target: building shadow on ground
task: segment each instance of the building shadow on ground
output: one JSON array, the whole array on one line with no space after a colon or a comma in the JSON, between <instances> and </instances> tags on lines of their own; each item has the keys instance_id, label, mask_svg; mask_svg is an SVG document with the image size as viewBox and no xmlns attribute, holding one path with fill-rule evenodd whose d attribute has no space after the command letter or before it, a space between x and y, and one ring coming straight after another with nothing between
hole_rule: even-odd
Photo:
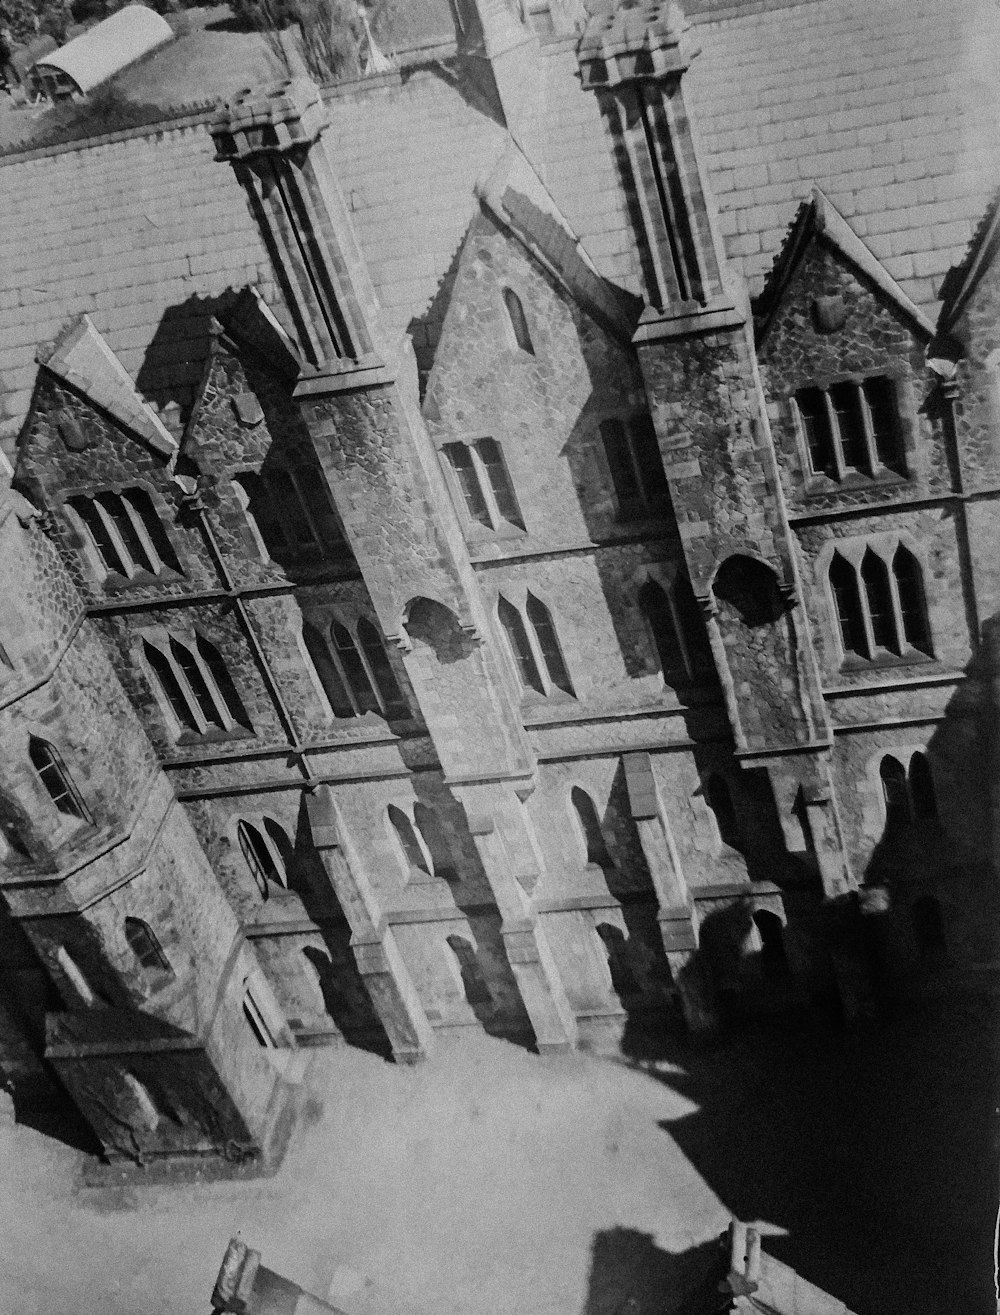
<instances>
[{"instance_id":1,"label":"building shadow on ground","mask_svg":"<svg viewBox=\"0 0 1000 1315\"><path fill-rule=\"evenodd\" d=\"M630 1228L618 1226L597 1232L592 1241L587 1296L581 1315L669 1315L677 1309L687 1295L700 1286L720 1263L719 1242L712 1240L675 1255L657 1246L652 1235Z\"/></svg>"},{"instance_id":2,"label":"building shadow on ground","mask_svg":"<svg viewBox=\"0 0 1000 1315\"><path fill-rule=\"evenodd\" d=\"M708 1041L695 1040L665 1026L657 1036L648 1025L629 1027L623 1045L628 1063L694 1103L697 1112L661 1124L733 1216L773 1226L764 1248L861 1315L991 1315L995 1310L992 1276L993 1231L997 1208L995 1003L986 993L897 1004L847 1030L832 1017L759 1018ZM656 1276L666 1262L651 1249L645 1260L640 1247L635 1261Z\"/></svg>"}]
</instances>

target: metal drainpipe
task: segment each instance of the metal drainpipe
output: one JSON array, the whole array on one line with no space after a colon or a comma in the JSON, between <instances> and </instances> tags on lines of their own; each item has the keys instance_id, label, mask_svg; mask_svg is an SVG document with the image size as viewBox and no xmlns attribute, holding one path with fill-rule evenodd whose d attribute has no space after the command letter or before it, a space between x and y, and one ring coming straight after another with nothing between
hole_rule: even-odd
<instances>
[{"instance_id":1,"label":"metal drainpipe","mask_svg":"<svg viewBox=\"0 0 1000 1315\"><path fill-rule=\"evenodd\" d=\"M265 653L254 630L244 603L234 584L208 519L206 509L196 479L190 488L188 478L174 476L183 489L182 506L185 512L195 517L209 548L213 563L227 595L234 603L236 612L270 696L277 711L300 773L305 780L311 779L293 723L270 667Z\"/></svg>"}]
</instances>

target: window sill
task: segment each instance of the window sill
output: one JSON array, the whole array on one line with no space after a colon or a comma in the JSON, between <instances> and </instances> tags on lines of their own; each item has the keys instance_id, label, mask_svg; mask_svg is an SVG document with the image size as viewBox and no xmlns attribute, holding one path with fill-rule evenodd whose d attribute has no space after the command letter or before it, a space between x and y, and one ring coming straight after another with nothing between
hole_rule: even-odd
<instances>
[{"instance_id":1,"label":"window sill","mask_svg":"<svg viewBox=\"0 0 1000 1315\"><path fill-rule=\"evenodd\" d=\"M869 659L854 655L848 655L842 661L839 669L841 673L868 672L875 670L894 670L900 668L933 664L937 661L934 657L916 649L909 649L901 655L894 654L885 650L878 651L873 658Z\"/></svg>"},{"instance_id":2,"label":"window sill","mask_svg":"<svg viewBox=\"0 0 1000 1315\"><path fill-rule=\"evenodd\" d=\"M521 698L521 705L522 709L549 707L560 704L565 705L578 705L579 701L577 697L561 690L554 689L548 694L542 694L535 690L523 690Z\"/></svg>"},{"instance_id":3,"label":"window sill","mask_svg":"<svg viewBox=\"0 0 1000 1315\"><path fill-rule=\"evenodd\" d=\"M184 731L174 740L178 748L199 746L210 744L222 744L242 741L256 737L254 732L244 727L235 727L230 730L219 730L214 728L204 732Z\"/></svg>"},{"instance_id":4,"label":"window sill","mask_svg":"<svg viewBox=\"0 0 1000 1315\"><path fill-rule=\"evenodd\" d=\"M499 541L519 541L528 538L526 529L511 522L504 521L501 525L496 528L487 527L478 522L467 522L466 533L467 543L472 546Z\"/></svg>"},{"instance_id":5,"label":"window sill","mask_svg":"<svg viewBox=\"0 0 1000 1315\"><path fill-rule=\"evenodd\" d=\"M110 594L126 593L131 590L156 585L168 585L185 582L186 578L183 574L170 568L164 568L161 572L153 573L139 570L133 577L126 577L114 572L107 574L102 582L105 591Z\"/></svg>"},{"instance_id":6,"label":"window sill","mask_svg":"<svg viewBox=\"0 0 1000 1315\"><path fill-rule=\"evenodd\" d=\"M804 490L807 498L828 497L833 494L900 487L912 485L914 476L882 468L872 475L853 470L847 472L842 480L822 474L812 472L806 473Z\"/></svg>"}]
</instances>

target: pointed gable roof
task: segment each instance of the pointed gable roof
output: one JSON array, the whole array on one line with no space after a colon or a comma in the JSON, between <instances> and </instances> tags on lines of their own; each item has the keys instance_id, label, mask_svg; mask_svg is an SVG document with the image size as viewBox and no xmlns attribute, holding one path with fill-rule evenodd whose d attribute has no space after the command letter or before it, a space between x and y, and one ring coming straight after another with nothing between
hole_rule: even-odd
<instances>
[{"instance_id":1,"label":"pointed gable roof","mask_svg":"<svg viewBox=\"0 0 1000 1315\"><path fill-rule=\"evenodd\" d=\"M599 274L593 262L529 161L512 139L497 164L476 186L476 193L484 207L517 237L529 252L584 309L624 342L630 342L642 306L639 300L615 287Z\"/></svg>"},{"instance_id":2,"label":"pointed gable roof","mask_svg":"<svg viewBox=\"0 0 1000 1315\"><path fill-rule=\"evenodd\" d=\"M821 239L837 251L861 274L884 294L919 333L929 339L934 336L935 326L928 316L916 306L819 188L814 186L810 199L802 203L762 290L754 305L758 345L762 342L782 303L784 293L808 248L814 240Z\"/></svg>"},{"instance_id":3,"label":"pointed gable roof","mask_svg":"<svg viewBox=\"0 0 1000 1315\"><path fill-rule=\"evenodd\" d=\"M165 459L171 457L177 452L177 444L167 428L140 396L132 379L86 314L82 314L68 323L54 342L40 348L36 357L38 364L116 420Z\"/></svg>"}]
</instances>

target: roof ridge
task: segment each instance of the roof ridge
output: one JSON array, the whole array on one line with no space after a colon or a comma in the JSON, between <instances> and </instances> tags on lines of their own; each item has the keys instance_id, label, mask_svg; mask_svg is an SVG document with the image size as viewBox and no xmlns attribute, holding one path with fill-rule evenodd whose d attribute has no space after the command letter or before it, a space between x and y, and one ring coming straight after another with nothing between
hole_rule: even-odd
<instances>
[{"instance_id":1,"label":"roof ridge","mask_svg":"<svg viewBox=\"0 0 1000 1315\"><path fill-rule=\"evenodd\" d=\"M43 133L36 139L24 138L0 149L0 167L29 158L58 155L72 150L88 148L107 143L142 136L151 136L160 131L190 126L182 120L200 121L216 110L217 102L214 98L168 107L155 106L147 102L122 102L138 110L147 109L152 113L141 122L115 129L92 131L93 125L78 125L79 131L74 133L74 124L54 125L50 134Z\"/></svg>"}]
</instances>

